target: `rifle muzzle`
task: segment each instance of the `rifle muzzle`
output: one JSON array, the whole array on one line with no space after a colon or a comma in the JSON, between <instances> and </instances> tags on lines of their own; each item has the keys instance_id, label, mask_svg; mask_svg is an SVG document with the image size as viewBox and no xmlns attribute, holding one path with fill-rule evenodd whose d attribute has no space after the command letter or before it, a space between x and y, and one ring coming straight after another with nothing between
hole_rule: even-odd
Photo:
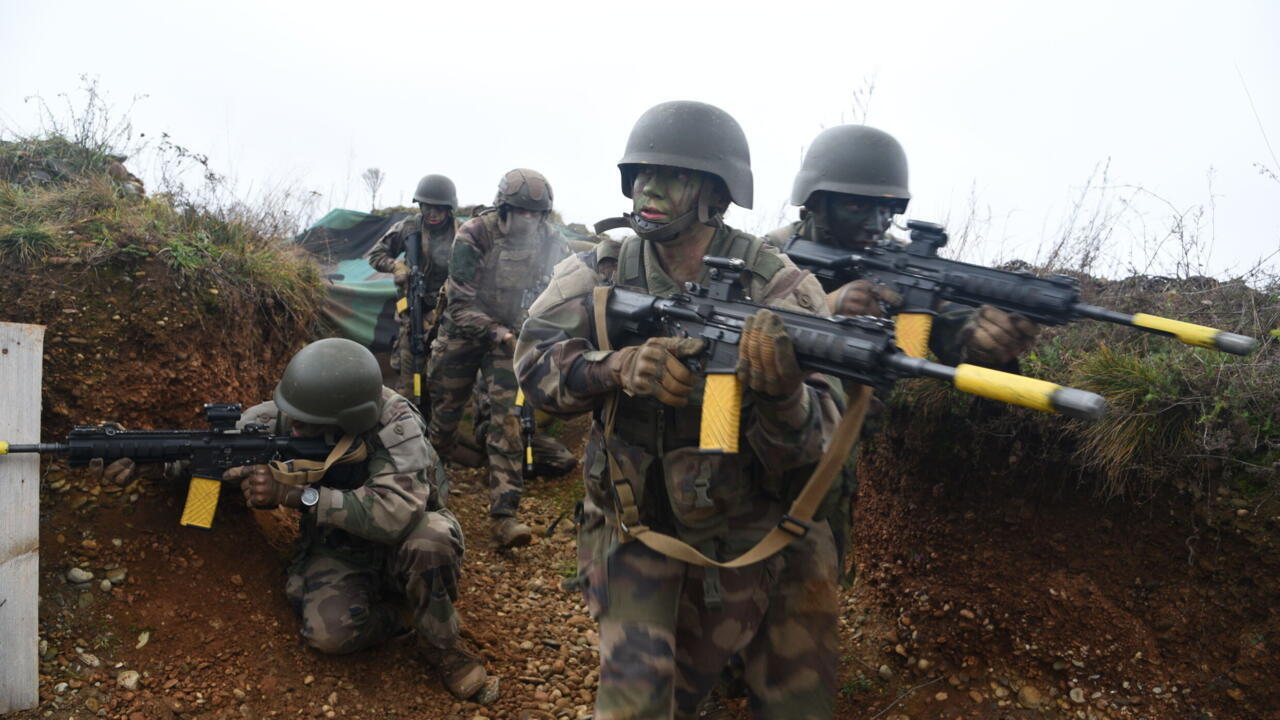
<instances>
[{"instance_id":1,"label":"rifle muzzle","mask_svg":"<svg viewBox=\"0 0 1280 720\"><path fill-rule=\"evenodd\" d=\"M1132 321L1135 326L1172 336L1184 344L1216 350L1242 356L1252 353L1259 343L1256 339L1246 336L1195 324L1141 313L1132 315Z\"/></svg>"},{"instance_id":2,"label":"rifle muzzle","mask_svg":"<svg viewBox=\"0 0 1280 720\"><path fill-rule=\"evenodd\" d=\"M958 390L1007 403L1049 412L1057 412L1074 418L1092 421L1099 419L1106 410L1106 400L1095 393L1058 385L1054 383L973 365L961 364L955 368L953 383Z\"/></svg>"}]
</instances>

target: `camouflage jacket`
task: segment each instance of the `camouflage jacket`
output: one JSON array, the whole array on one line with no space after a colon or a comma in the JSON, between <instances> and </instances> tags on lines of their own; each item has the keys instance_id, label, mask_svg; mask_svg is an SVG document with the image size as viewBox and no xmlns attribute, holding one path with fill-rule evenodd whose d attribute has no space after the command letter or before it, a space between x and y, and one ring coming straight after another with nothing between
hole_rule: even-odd
<instances>
[{"instance_id":1,"label":"camouflage jacket","mask_svg":"<svg viewBox=\"0 0 1280 720\"><path fill-rule=\"evenodd\" d=\"M518 332L530 306L550 280L553 268L570 254L565 238L547 222L540 223L537 238L518 244L512 243L499 228L499 213L491 209L464 223L458 231L449 265L449 277L446 284L447 305L441 327L441 335L457 338L485 339L495 342L508 332Z\"/></svg>"},{"instance_id":2,"label":"camouflage jacket","mask_svg":"<svg viewBox=\"0 0 1280 720\"><path fill-rule=\"evenodd\" d=\"M934 319L929 341L929 348L939 361L951 365L956 365L963 361L963 345L961 331L965 324L975 311L975 308L954 303L943 303L938 309L938 314ZM827 244L827 237L818 231L812 218L804 218L771 231L765 235L766 242L782 250L794 236L799 236L803 239L819 243ZM889 235L885 235L890 242L905 243L902 239ZM834 286L822 288L828 293L833 293L840 288Z\"/></svg>"},{"instance_id":3,"label":"camouflage jacket","mask_svg":"<svg viewBox=\"0 0 1280 720\"><path fill-rule=\"evenodd\" d=\"M423 269L425 279L423 300L426 308L434 308L440 291L447 279L449 262L457 229L459 224L456 219L446 222L441 230L433 233L427 233L420 215L412 215L394 224L377 242L368 253L368 261L373 268L381 272L390 273L394 272L395 261L405 252L405 240L414 231L423 231L424 244ZM398 295L403 296L405 288L397 286Z\"/></svg>"},{"instance_id":4,"label":"camouflage jacket","mask_svg":"<svg viewBox=\"0 0 1280 720\"><path fill-rule=\"evenodd\" d=\"M388 388L383 388L383 409L378 424L362 436L369 448L369 457L364 463L346 466L336 465L330 468L320 484L318 503L312 511L304 514L303 536L330 546L357 549L371 544L394 546L418 524L425 512L442 508L447 502L448 485L443 465L425 436L425 421L409 401ZM255 423L274 428L276 432L287 432L289 423L273 401L267 401L244 411L240 424Z\"/></svg>"},{"instance_id":5,"label":"camouflage jacket","mask_svg":"<svg viewBox=\"0 0 1280 720\"><path fill-rule=\"evenodd\" d=\"M819 459L838 419L842 392L827 376L811 375L796 406L780 410L745 393L741 417L740 454L700 454L698 434L702 397L701 385L696 386L687 407L675 410L652 399L619 394L614 434L607 447L635 489L643 521L659 530L672 532L709 554L734 555L746 549L776 523L790 498L801 488L811 465ZM602 451L606 441L600 410L614 389L584 385L582 364L603 361L609 353L595 348L591 305L592 288L612 282L660 296L673 295L680 287L661 269L651 244L634 237L622 242L603 240L594 251L579 253L558 264L549 287L534 304L522 330L516 352L520 385L533 406L560 416L593 411L595 416L584 459L588 504L603 509L616 528L616 516L606 459ZM723 227L714 235L707 254L747 258L749 271L743 275L748 294L762 304L825 314L823 297L817 281L757 238Z\"/></svg>"}]
</instances>

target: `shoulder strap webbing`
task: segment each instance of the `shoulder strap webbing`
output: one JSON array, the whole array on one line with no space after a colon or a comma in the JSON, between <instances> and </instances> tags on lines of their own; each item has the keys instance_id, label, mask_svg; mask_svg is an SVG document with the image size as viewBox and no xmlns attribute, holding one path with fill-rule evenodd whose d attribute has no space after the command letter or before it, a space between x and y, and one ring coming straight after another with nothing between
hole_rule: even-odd
<instances>
[{"instance_id":1,"label":"shoulder strap webbing","mask_svg":"<svg viewBox=\"0 0 1280 720\"><path fill-rule=\"evenodd\" d=\"M364 461L368 455L368 446L362 441L358 441L356 436L345 434L337 443L323 462L303 459L274 460L269 463L270 472L277 481L285 484L299 486L319 482L330 467L336 464L346 464Z\"/></svg>"},{"instance_id":2,"label":"shoulder strap webbing","mask_svg":"<svg viewBox=\"0 0 1280 720\"><path fill-rule=\"evenodd\" d=\"M608 442L612 438L619 390L606 399L603 411L605 454L609 464L610 482L613 488L622 541L637 540L657 553L694 565L704 567L739 568L765 560L808 533L813 517L861 432L871 395L870 386L859 386L851 403L839 422L828 448L787 512L779 521L756 545L733 560L721 562L709 558L679 539L653 530L641 524L634 488L608 449ZM597 349L611 350L607 330L607 306L610 290L609 285L594 288L593 294Z\"/></svg>"}]
</instances>

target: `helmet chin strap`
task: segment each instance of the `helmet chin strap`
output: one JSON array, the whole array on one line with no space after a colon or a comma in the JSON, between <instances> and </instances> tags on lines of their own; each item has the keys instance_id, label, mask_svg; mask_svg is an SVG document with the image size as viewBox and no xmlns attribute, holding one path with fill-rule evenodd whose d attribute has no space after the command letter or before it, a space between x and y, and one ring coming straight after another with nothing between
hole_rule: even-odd
<instances>
[{"instance_id":1,"label":"helmet chin strap","mask_svg":"<svg viewBox=\"0 0 1280 720\"><path fill-rule=\"evenodd\" d=\"M674 241L678 236L697 222L714 228L721 224L719 213L712 214L710 205L711 193L706 183L699 190L697 206L665 223L656 223L640 217L633 213L625 213L622 217L603 220L596 224L595 229L597 233L626 226L643 239L662 244Z\"/></svg>"}]
</instances>

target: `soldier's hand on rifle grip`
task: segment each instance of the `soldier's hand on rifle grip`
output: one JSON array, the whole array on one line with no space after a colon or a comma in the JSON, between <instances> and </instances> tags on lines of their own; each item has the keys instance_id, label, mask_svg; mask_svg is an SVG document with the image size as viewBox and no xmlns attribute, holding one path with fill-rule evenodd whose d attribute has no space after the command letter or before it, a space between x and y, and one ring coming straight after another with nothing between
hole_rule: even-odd
<instances>
[{"instance_id":1,"label":"soldier's hand on rifle grip","mask_svg":"<svg viewBox=\"0 0 1280 720\"><path fill-rule=\"evenodd\" d=\"M860 279L846 284L827 295L828 309L833 315L854 316L867 315L877 317L885 317L885 306L892 308L902 303L902 298L897 292L886 286L867 279Z\"/></svg>"},{"instance_id":2,"label":"soldier's hand on rifle grip","mask_svg":"<svg viewBox=\"0 0 1280 720\"><path fill-rule=\"evenodd\" d=\"M234 467L226 471L223 476L224 480L233 482L239 480L243 495L249 506L260 509L272 509L280 505L296 508L300 507L301 489L278 482L271 473L268 465L255 465Z\"/></svg>"},{"instance_id":3,"label":"soldier's hand on rifle grip","mask_svg":"<svg viewBox=\"0 0 1280 720\"><path fill-rule=\"evenodd\" d=\"M407 263L402 260L397 260L394 265L393 274L393 280L397 287L403 288L407 285L410 269Z\"/></svg>"},{"instance_id":4,"label":"soldier's hand on rifle grip","mask_svg":"<svg viewBox=\"0 0 1280 720\"><path fill-rule=\"evenodd\" d=\"M770 400L778 401L792 398L801 388L805 375L798 363L792 342L780 317L767 309L763 309L746 318L740 343L736 372L739 379L756 393Z\"/></svg>"},{"instance_id":5,"label":"soldier's hand on rifle grip","mask_svg":"<svg viewBox=\"0 0 1280 720\"><path fill-rule=\"evenodd\" d=\"M1031 349L1041 331L1041 326L1021 314L1005 312L990 305L981 305L961 330L966 362L993 367L1005 366Z\"/></svg>"},{"instance_id":6,"label":"soldier's hand on rifle grip","mask_svg":"<svg viewBox=\"0 0 1280 720\"><path fill-rule=\"evenodd\" d=\"M680 338L660 337L647 339L643 345L623 348L611 354L605 362L618 386L630 395L643 397L651 396L672 407L684 407L692 390L694 374L680 359L701 353L705 346L704 340L694 338Z\"/></svg>"}]
</instances>

